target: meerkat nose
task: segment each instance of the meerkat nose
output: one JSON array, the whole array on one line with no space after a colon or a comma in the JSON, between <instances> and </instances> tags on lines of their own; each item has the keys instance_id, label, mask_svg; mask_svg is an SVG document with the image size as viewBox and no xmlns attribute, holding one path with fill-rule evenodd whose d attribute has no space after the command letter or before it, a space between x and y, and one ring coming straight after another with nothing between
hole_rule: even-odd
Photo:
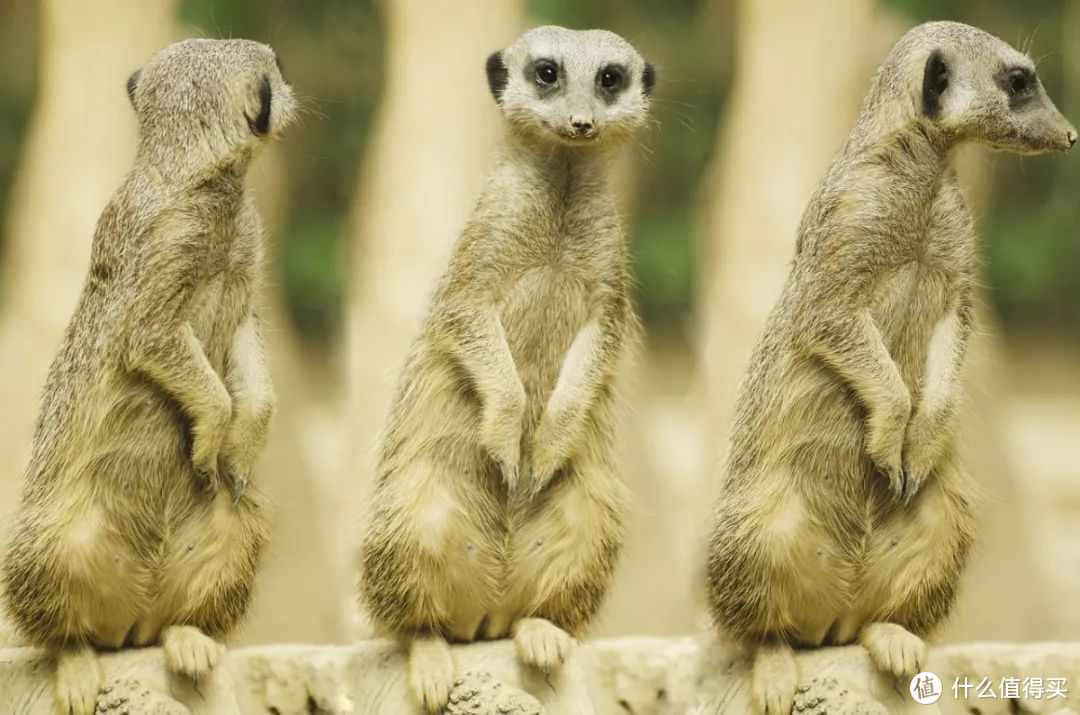
<instances>
[{"instance_id":1,"label":"meerkat nose","mask_svg":"<svg viewBox=\"0 0 1080 715\"><path fill-rule=\"evenodd\" d=\"M585 133L592 129L593 123L591 119L587 119L571 117L570 122L571 126L579 133Z\"/></svg>"},{"instance_id":2,"label":"meerkat nose","mask_svg":"<svg viewBox=\"0 0 1080 715\"><path fill-rule=\"evenodd\" d=\"M1067 133L1067 140L1071 148L1076 143L1077 139L1077 133L1075 129L1070 129Z\"/></svg>"}]
</instances>

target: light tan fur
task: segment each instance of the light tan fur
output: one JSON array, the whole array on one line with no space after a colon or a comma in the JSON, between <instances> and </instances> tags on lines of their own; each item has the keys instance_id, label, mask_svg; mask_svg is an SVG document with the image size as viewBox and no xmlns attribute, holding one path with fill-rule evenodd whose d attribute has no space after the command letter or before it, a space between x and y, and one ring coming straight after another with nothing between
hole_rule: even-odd
<instances>
[{"instance_id":1,"label":"light tan fur","mask_svg":"<svg viewBox=\"0 0 1080 715\"><path fill-rule=\"evenodd\" d=\"M513 637L522 663L546 671L557 668L602 604L623 538L624 488L615 470L613 424L618 366L637 338L638 324L631 307L628 255L611 187L611 167L618 145L645 121L652 71L630 45L612 33L547 27L532 30L487 62L492 91L508 120L509 134L497 152L488 182L432 299L428 316L407 360L384 435L375 491L361 552L360 596L377 627L411 647L411 683L421 705L432 713L445 705L455 671L446 642ZM541 82L538 63L558 67L554 83Z\"/></svg>"},{"instance_id":2,"label":"light tan fur","mask_svg":"<svg viewBox=\"0 0 1080 715\"><path fill-rule=\"evenodd\" d=\"M196 679L213 669L220 647L213 639L227 635L246 611L267 528L257 487L246 488L265 438L273 400L257 313L261 263L261 225L245 183L245 173L258 146L288 122L294 103L269 47L249 41L188 40L166 47L129 81L128 89L139 120L140 139L135 165L102 214L95 233L88 279L46 382L22 497L5 555L3 604L22 637L57 654L56 702L63 715L91 715L102 676L92 649L161 644L171 670Z\"/></svg>"},{"instance_id":3,"label":"light tan fur","mask_svg":"<svg viewBox=\"0 0 1080 715\"><path fill-rule=\"evenodd\" d=\"M798 677L791 647L861 642L879 669L909 678L925 661L924 637L940 624L950 609L973 537L976 487L958 460L954 436L966 342L972 328L977 252L972 223L950 162L955 147L968 140L1026 154L1071 147L1077 134L1045 95L1030 59L982 30L944 21L918 26L901 39L878 71L855 126L812 199L801 223L791 274L765 328L739 393L723 490L715 511L708 567L710 607L718 628L754 650L754 703L769 715L790 712Z\"/></svg>"}]
</instances>

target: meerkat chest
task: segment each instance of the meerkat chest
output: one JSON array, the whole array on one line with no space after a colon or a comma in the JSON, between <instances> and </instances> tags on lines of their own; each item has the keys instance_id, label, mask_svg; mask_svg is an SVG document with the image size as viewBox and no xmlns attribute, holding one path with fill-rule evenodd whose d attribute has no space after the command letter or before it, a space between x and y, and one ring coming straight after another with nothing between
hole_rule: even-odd
<instances>
[{"instance_id":1,"label":"meerkat chest","mask_svg":"<svg viewBox=\"0 0 1080 715\"><path fill-rule=\"evenodd\" d=\"M244 245L248 240L246 236L237 233L234 226L227 224L219 229L220 233L208 248L203 266L204 276L192 296L189 314L189 321L196 335L202 343L208 358L216 369L221 369L230 343L249 305L254 266L254 257L248 255L252 250Z\"/></svg>"},{"instance_id":2,"label":"meerkat chest","mask_svg":"<svg viewBox=\"0 0 1080 715\"><path fill-rule=\"evenodd\" d=\"M887 346L908 385L918 385L921 381L932 337L936 328L957 306L959 292L970 284L976 260L972 236L966 212L951 205L934 207L925 229L911 239L915 248L907 259L885 274L877 287L872 303L872 313Z\"/></svg>"},{"instance_id":3,"label":"meerkat chest","mask_svg":"<svg viewBox=\"0 0 1080 715\"><path fill-rule=\"evenodd\" d=\"M593 288L577 274L557 265L544 265L526 268L508 290L502 303L500 315L510 349L523 382L527 388L543 389L553 387L563 358L577 333L587 321L591 312Z\"/></svg>"}]
</instances>

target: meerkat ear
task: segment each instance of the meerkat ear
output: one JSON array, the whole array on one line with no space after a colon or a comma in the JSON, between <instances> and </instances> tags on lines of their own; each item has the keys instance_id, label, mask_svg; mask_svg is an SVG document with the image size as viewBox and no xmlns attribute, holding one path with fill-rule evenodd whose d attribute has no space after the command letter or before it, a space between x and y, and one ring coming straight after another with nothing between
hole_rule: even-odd
<instances>
[{"instance_id":1,"label":"meerkat ear","mask_svg":"<svg viewBox=\"0 0 1080 715\"><path fill-rule=\"evenodd\" d=\"M656 74L654 66L650 63L646 62L643 70L642 81L644 91L646 95L651 95L654 89L656 80Z\"/></svg>"},{"instance_id":2,"label":"meerkat ear","mask_svg":"<svg viewBox=\"0 0 1080 715\"><path fill-rule=\"evenodd\" d=\"M927 59L924 71L922 99L924 113L933 119L941 112L941 97L948 87L949 76L948 67L940 50L934 50Z\"/></svg>"},{"instance_id":3,"label":"meerkat ear","mask_svg":"<svg viewBox=\"0 0 1080 715\"><path fill-rule=\"evenodd\" d=\"M129 100L134 107L135 97L135 93L141 73L141 70L137 70L131 74L127 80L126 85L126 89Z\"/></svg>"},{"instance_id":4,"label":"meerkat ear","mask_svg":"<svg viewBox=\"0 0 1080 715\"><path fill-rule=\"evenodd\" d=\"M501 51L490 54L486 61L485 68L490 91L496 102L501 103L501 96L508 82L508 70L503 60Z\"/></svg>"},{"instance_id":5,"label":"meerkat ear","mask_svg":"<svg viewBox=\"0 0 1080 715\"><path fill-rule=\"evenodd\" d=\"M267 134L270 128L270 120L272 97L272 92L269 77L264 76L258 90L259 112L254 120L247 116L249 125L253 133L259 135L263 135Z\"/></svg>"}]
</instances>

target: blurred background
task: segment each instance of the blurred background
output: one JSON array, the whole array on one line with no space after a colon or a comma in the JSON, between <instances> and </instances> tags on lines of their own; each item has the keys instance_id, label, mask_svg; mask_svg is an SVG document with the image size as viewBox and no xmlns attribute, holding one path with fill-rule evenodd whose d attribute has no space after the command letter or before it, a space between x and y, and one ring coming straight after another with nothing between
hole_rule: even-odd
<instances>
[{"instance_id":1,"label":"blurred background","mask_svg":"<svg viewBox=\"0 0 1080 715\"><path fill-rule=\"evenodd\" d=\"M646 347L629 381L630 410L623 427L624 474L635 495L630 539L598 634L684 634L704 626L701 592L702 534L719 473L735 386L792 257L796 224L815 184L847 133L875 67L906 28L926 19L953 19L979 25L1033 55L1049 93L1074 122L1080 121L1080 0L590 0L0 0L0 527L15 507L41 383L84 279L94 223L134 157L135 123L124 91L125 79L161 46L185 36L246 37L273 44L306 109L303 121L261 157L251 176L268 227L270 344L279 408L258 477L277 502L275 540L242 641L345 641L367 634L353 601L354 548L372 471L372 452L401 360L433 284L470 209L501 124L481 70L485 57L533 24L607 28L626 36L659 69L652 127L625 151L618 178L647 328ZM985 492L982 540L946 639L1080 639L1080 318L1080 237L1077 232L1080 156L1021 157L964 149L958 160L985 250L983 329L972 351L964 438L969 465Z\"/></svg>"}]
</instances>

